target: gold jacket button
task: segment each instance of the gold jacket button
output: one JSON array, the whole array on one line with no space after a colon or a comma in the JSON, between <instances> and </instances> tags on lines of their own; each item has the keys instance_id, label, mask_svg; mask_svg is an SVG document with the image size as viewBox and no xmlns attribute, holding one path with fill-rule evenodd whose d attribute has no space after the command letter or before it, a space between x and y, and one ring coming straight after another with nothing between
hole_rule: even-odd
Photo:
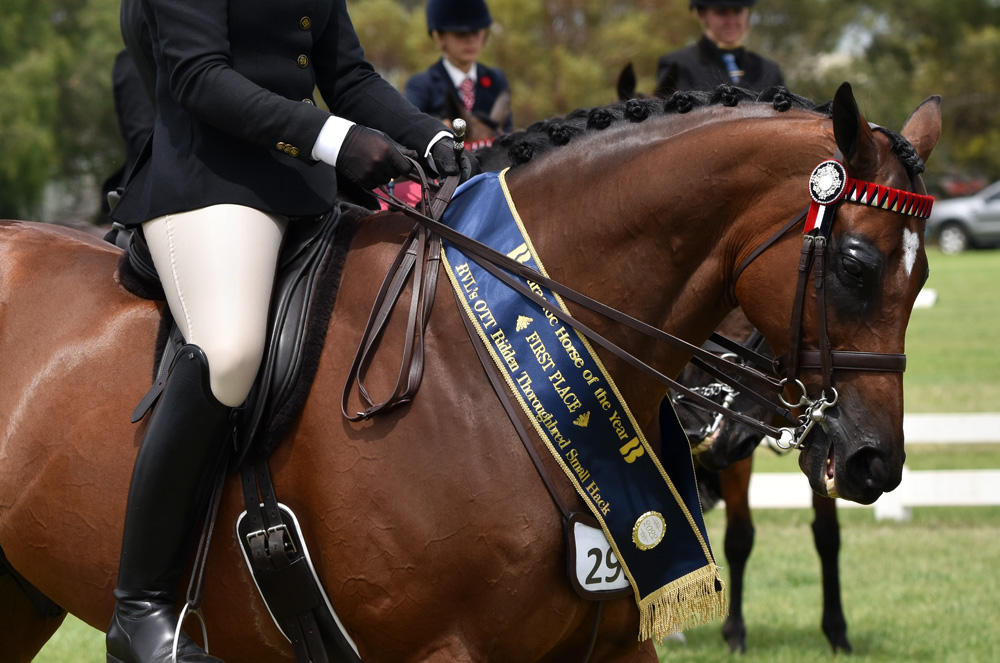
<instances>
[{"instance_id":1,"label":"gold jacket button","mask_svg":"<svg viewBox=\"0 0 1000 663\"><path fill-rule=\"evenodd\" d=\"M309 58L303 54L298 56L297 63L300 68L306 68L309 63Z\"/></svg>"},{"instance_id":2,"label":"gold jacket button","mask_svg":"<svg viewBox=\"0 0 1000 663\"><path fill-rule=\"evenodd\" d=\"M299 25L302 30L309 30L311 26L311 21L310 17L306 16L300 19Z\"/></svg>"},{"instance_id":3,"label":"gold jacket button","mask_svg":"<svg viewBox=\"0 0 1000 663\"><path fill-rule=\"evenodd\" d=\"M311 105L315 105L315 102L310 98L305 98L301 100L303 101L301 102Z\"/></svg>"},{"instance_id":4,"label":"gold jacket button","mask_svg":"<svg viewBox=\"0 0 1000 663\"><path fill-rule=\"evenodd\" d=\"M283 142L278 142L276 146L277 149L280 150L284 151L286 144Z\"/></svg>"},{"instance_id":5,"label":"gold jacket button","mask_svg":"<svg viewBox=\"0 0 1000 663\"><path fill-rule=\"evenodd\" d=\"M293 157L298 157L299 153L299 149L297 147L293 147L289 150L289 154Z\"/></svg>"}]
</instances>

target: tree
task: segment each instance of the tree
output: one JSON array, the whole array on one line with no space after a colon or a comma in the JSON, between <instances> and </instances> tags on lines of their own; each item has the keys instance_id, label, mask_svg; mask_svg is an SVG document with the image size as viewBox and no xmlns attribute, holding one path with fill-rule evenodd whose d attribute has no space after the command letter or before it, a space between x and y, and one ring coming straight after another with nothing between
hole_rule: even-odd
<instances>
[{"instance_id":1,"label":"tree","mask_svg":"<svg viewBox=\"0 0 1000 663\"><path fill-rule=\"evenodd\" d=\"M785 68L789 84L797 92L819 99L829 95L841 81L851 81L863 113L887 127L898 130L916 105L933 93L943 96L943 136L928 167L929 181L944 175L982 175L992 180L1000 177L1000 133L995 110L1000 102L1000 79L992 73L1000 63L1000 5L993 0L839 0L770 0L760 8L760 22L754 35L767 52L775 55Z\"/></svg>"},{"instance_id":2,"label":"tree","mask_svg":"<svg viewBox=\"0 0 1000 663\"><path fill-rule=\"evenodd\" d=\"M841 82L851 81L863 113L891 129L899 129L914 106L931 94L942 94L945 132L929 166L930 177L952 174L1000 178L1000 131L995 110L1000 102L1000 25L1000 2L987 0L761 0L754 12L748 46L779 62L793 91L819 101L828 100ZM32 217L46 182L90 176L99 181L120 166L125 153L113 110L110 75L114 55L121 46L118 24L119 0L0 0L0 139L0 217ZM696 40L701 30L684 0L488 0L495 22L483 61L502 68L512 81L515 126L524 127L533 121L613 101L617 77L627 62L634 62L641 91L653 91L657 56ZM423 0L351 0L350 10L369 59L400 90L409 76L429 66L439 56L426 32ZM97 210L80 210L80 218L90 218Z\"/></svg>"},{"instance_id":3,"label":"tree","mask_svg":"<svg viewBox=\"0 0 1000 663\"><path fill-rule=\"evenodd\" d=\"M117 18L120 3L116 0L0 0L0 79L0 153L5 157L0 163L0 217L33 217L46 181L92 175L99 180L113 171L124 157L113 109L110 74L114 54L122 47ZM90 218L94 210L85 210L78 218Z\"/></svg>"}]
</instances>

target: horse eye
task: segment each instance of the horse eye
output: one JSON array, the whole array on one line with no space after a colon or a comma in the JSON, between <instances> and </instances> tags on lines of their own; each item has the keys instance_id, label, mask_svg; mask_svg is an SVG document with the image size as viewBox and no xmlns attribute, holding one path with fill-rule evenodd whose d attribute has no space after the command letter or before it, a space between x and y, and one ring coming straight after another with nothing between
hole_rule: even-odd
<instances>
[{"instance_id":1,"label":"horse eye","mask_svg":"<svg viewBox=\"0 0 1000 663\"><path fill-rule=\"evenodd\" d=\"M863 272L863 268L860 262L855 258L848 256L844 256L842 259L843 268L846 273L856 278L861 279Z\"/></svg>"}]
</instances>

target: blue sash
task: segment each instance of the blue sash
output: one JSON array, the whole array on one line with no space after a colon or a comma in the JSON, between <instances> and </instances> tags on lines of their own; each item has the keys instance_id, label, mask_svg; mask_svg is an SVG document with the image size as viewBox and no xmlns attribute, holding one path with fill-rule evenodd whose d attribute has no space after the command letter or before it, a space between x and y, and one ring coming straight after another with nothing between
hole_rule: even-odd
<instances>
[{"instance_id":1,"label":"blue sash","mask_svg":"<svg viewBox=\"0 0 1000 663\"><path fill-rule=\"evenodd\" d=\"M448 275L464 309L515 397L542 440L599 522L633 588L640 613L640 640L665 636L726 615L725 591L705 533L689 443L673 410L661 415L662 451L656 457L607 371L585 338L548 311L508 287L446 241L443 257ZM451 227L548 276L528 238L506 186L504 172L478 175L458 189L442 220ZM529 280L527 286L563 312L567 309L559 296Z\"/></svg>"}]
</instances>

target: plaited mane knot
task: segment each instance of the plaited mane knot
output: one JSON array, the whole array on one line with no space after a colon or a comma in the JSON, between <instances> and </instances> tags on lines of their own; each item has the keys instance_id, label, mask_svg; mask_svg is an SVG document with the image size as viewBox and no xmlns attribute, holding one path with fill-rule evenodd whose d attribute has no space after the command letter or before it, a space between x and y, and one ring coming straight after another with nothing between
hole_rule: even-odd
<instances>
[{"instance_id":1,"label":"plaited mane knot","mask_svg":"<svg viewBox=\"0 0 1000 663\"><path fill-rule=\"evenodd\" d=\"M732 85L722 84L717 87L711 99L711 104L721 104L726 107L736 107L741 101L754 101L756 96L749 91Z\"/></svg>"},{"instance_id":2,"label":"plaited mane knot","mask_svg":"<svg viewBox=\"0 0 1000 663\"><path fill-rule=\"evenodd\" d=\"M739 99L735 89L731 86L720 86L717 93L723 106L728 107L734 107L738 105Z\"/></svg>"},{"instance_id":3,"label":"plaited mane knot","mask_svg":"<svg viewBox=\"0 0 1000 663\"><path fill-rule=\"evenodd\" d=\"M610 110L603 108L595 108L589 113L587 123L587 129L594 129L601 130L605 129L613 123L614 117Z\"/></svg>"},{"instance_id":4,"label":"plaited mane knot","mask_svg":"<svg viewBox=\"0 0 1000 663\"><path fill-rule=\"evenodd\" d=\"M668 113L675 110L680 114L684 114L689 112L695 108L697 100L693 95L687 92L675 92L667 102L664 107L664 112Z\"/></svg>"},{"instance_id":5,"label":"plaited mane knot","mask_svg":"<svg viewBox=\"0 0 1000 663\"><path fill-rule=\"evenodd\" d=\"M632 122L642 122L650 116L650 109L638 99L631 99L626 102L624 112L626 117Z\"/></svg>"},{"instance_id":6,"label":"plaited mane knot","mask_svg":"<svg viewBox=\"0 0 1000 663\"><path fill-rule=\"evenodd\" d=\"M580 129L565 123L553 123L548 129L548 134L554 145L561 146L567 144L576 135L582 132Z\"/></svg>"},{"instance_id":7,"label":"plaited mane knot","mask_svg":"<svg viewBox=\"0 0 1000 663\"><path fill-rule=\"evenodd\" d=\"M786 112L792 108L792 100L788 97L787 90L783 89L776 90L772 101L772 105L775 110L779 112Z\"/></svg>"},{"instance_id":8,"label":"plaited mane knot","mask_svg":"<svg viewBox=\"0 0 1000 663\"><path fill-rule=\"evenodd\" d=\"M534 147L529 143L525 141L521 141L512 145L509 149L508 154L511 162L513 166L521 165L528 162L533 158L535 151Z\"/></svg>"},{"instance_id":9,"label":"plaited mane knot","mask_svg":"<svg viewBox=\"0 0 1000 663\"><path fill-rule=\"evenodd\" d=\"M921 174L925 171L925 164L910 142L904 137L896 132L888 130L882 127L877 127L875 130L884 135L889 139L891 150L896 157L905 167L910 177L915 177Z\"/></svg>"}]
</instances>

